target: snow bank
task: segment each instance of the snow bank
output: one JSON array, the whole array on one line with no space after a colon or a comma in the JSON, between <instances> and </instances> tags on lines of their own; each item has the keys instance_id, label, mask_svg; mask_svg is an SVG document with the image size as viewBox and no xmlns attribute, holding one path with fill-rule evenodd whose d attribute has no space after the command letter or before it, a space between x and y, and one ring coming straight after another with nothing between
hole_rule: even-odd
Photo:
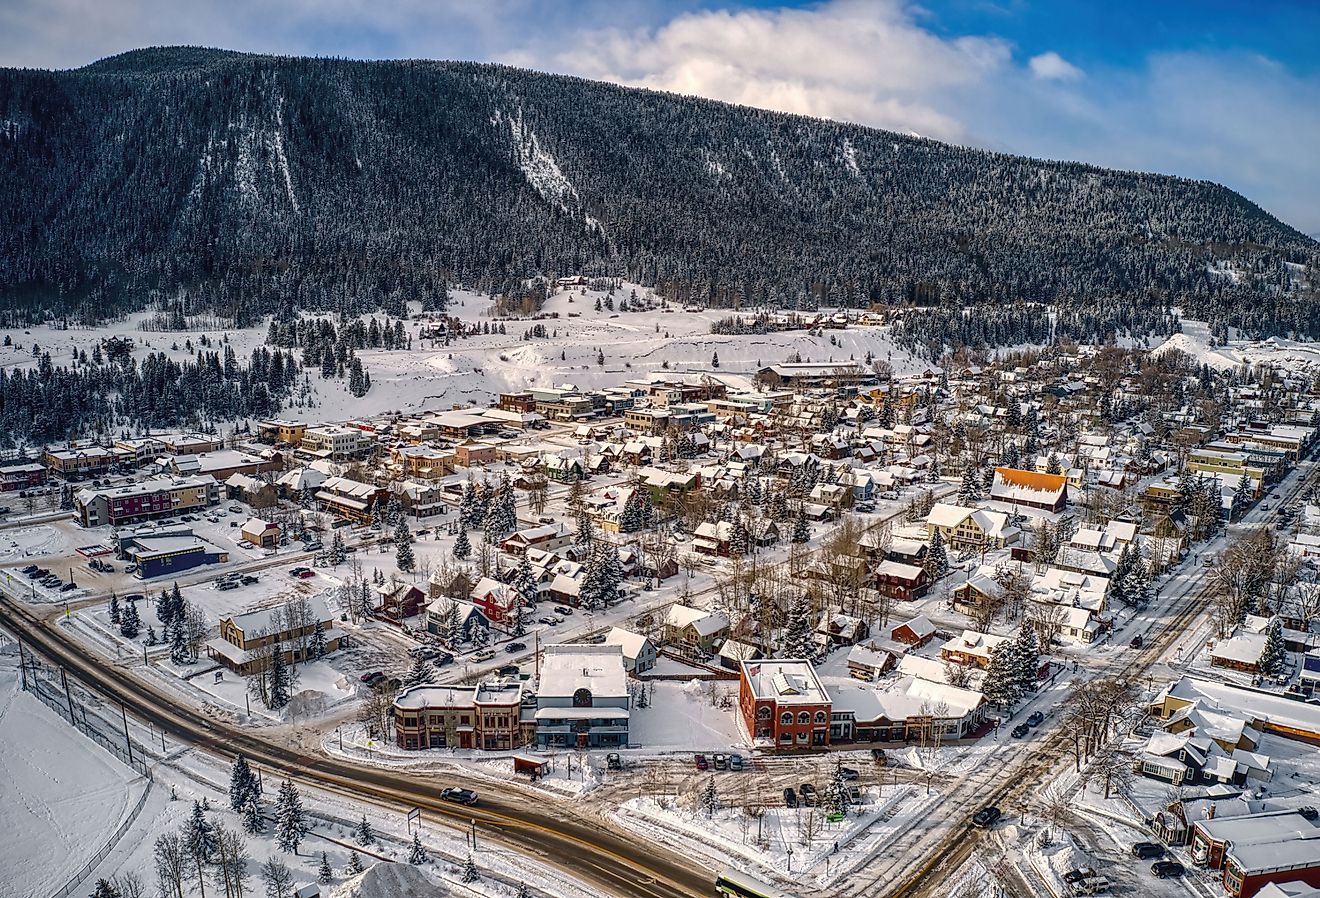
<instances>
[{"instance_id":1,"label":"snow bank","mask_svg":"<svg viewBox=\"0 0 1320 898\"><path fill-rule=\"evenodd\" d=\"M451 894L448 889L434 883L418 868L408 864L389 862L378 862L361 874L347 880L329 893L329 898L444 898Z\"/></svg>"}]
</instances>

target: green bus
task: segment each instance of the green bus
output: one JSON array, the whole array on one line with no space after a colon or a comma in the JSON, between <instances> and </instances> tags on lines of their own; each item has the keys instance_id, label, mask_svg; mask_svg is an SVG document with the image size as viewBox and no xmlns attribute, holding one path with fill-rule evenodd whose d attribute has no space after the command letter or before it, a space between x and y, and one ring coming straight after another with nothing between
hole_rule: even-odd
<instances>
[{"instance_id":1,"label":"green bus","mask_svg":"<svg viewBox=\"0 0 1320 898\"><path fill-rule=\"evenodd\" d=\"M726 869L717 879L715 885L717 894L726 898L795 898L788 893L736 870Z\"/></svg>"}]
</instances>

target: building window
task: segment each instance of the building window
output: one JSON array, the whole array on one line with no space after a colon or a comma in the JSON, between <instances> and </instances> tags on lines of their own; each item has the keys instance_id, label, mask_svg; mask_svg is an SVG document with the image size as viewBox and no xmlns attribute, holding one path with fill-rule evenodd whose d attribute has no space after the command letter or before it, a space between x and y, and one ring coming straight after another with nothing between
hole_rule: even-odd
<instances>
[{"instance_id":1,"label":"building window","mask_svg":"<svg viewBox=\"0 0 1320 898\"><path fill-rule=\"evenodd\" d=\"M791 743L792 739L792 734L785 732L780 734L780 742L786 744Z\"/></svg>"},{"instance_id":2,"label":"building window","mask_svg":"<svg viewBox=\"0 0 1320 898\"><path fill-rule=\"evenodd\" d=\"M763 706L758 709L756 716L758 720L769 720L772 716L772 710L767 706Z\"/></svg>"},{"instance_id":3,"label":"building window","mask_svg":"<svg viewBox=\"0 0 1320 898\"><path fill-rule=\"evenodd\" d=\"M797 734L797 739L798 743L805 744L808 742L809 737L808 733L803 732Z\"/></svg>"},{"instance_id":4,"label":"building window","mask_svg":"<svg viewBox=\"0 0 1320 898\"><path fill-rule=\"evenodd\" d=\"M791 725L793 721L793 713L785 711L780 716L780 721L781 725Z\"/></svg>"},{"instance_id":5,"label":"building window","mask_svg":"<svg viewBox=\"0 0 1320 898\"><path fill-rule=\"evenodd\" d=\"M815 714L815 723L819 724L823 724L827 722L827 717L824 711L817 711Z\"/></svg>"},{"instance_id":6,"label":"building window","mask_svg":"<svg viewBox=\"0 0 1320 898\"><path fill-rule=\"evenodd\" d=\"M803 711L798 714L798 723L801 725L805 725L811 723L811 717L810 712Z\"/></svg>"}]
</instances>

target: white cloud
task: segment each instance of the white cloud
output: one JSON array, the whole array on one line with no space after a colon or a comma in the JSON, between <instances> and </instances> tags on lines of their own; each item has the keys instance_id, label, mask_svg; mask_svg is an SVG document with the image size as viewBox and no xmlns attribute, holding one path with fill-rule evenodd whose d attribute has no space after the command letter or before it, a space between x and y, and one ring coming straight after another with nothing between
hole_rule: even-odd
<instances>
[{"instance_id":1,"label":"white cloud","mask_svg":"<svg viewBox=\"0 0 1320 898\"><path fill-rule=\"evenodd\" d=\"M942 92L988 78L1010 64L1010 47L998 38L966 37L946 41L916 26L906 8L896 0L870 2L836 1L804 9L707 11L684 14L655 29L609 29L588 33L541 64L589 77L788 112L853 121L950 140L966 139L961 122L933 100ZM539 55L530 51L515 58L535 64Z\"/></svg>"},{"instance_id":2,"label":"white cloud","mask_svg":"<svg viewBox=\"0 0 1320 898\"><path fill-rule=\"evenodd\" d=\"M1056 52L1050 51L1032 57L1029 61L1029 68L1036 77L1042 80L1049 80L1068 81L1080 78L1083 74L1082 70L1067 61Z\"/></svg>"}]
</instances>

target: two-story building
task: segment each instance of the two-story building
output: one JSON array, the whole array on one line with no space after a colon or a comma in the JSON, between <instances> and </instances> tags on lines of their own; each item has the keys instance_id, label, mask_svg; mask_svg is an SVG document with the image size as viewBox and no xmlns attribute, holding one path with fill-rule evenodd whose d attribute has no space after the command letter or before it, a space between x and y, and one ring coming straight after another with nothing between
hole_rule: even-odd
<instances>
[{"instance_id":1,"label":"two-story building","mask_svg":"<svg viewBox=\"0 0 1320 898\"><path fill-rule=\"evenodd\" d=\"M197 511L215 505L221 500L222 485L209 476L191 477L164 477L116 487L89 488L78 491L74 497L75 512L81 525L87 527L106 525L119 526L168 517L190 511Z\"/></svg>"},{"instance_id":2,"label":"two-story building","mask_svg":"<svg viewBox=\"0 0 1320 898\"><path fill-rule=\"evenodd\" d=\"M221 618L219 625L219 636L208 641L205 647L208 656L231 670L245 676L259 672L271 663L272 651L268 650L271 645L278 645L286 662L291 664L309 660L315 631L320 625L325 651L334 651L339 647L344 634L333 626L334 618L323 599L315 595L307 598L305 605L292 603Z\"/></svg>"},{"instance_id":3,"label":"two-story building","mask_svg":"<svg viewBox=\"0 0 1320 898\"><path fill-rule=\"evenodd\" d=\"M394 724L396 743L402 749L440 749L445 748L499 750L518 749L530 743L534 730L534 722L522 718L523 690L519 682L488 682L472 686L423 684L404 689L394 699Z\"/></svg>"},{"instance_id":4,"label":"two-story building","mask_svg":"<svg viewBox=\"0 0 1320 898\"><path fill-rule=\"evenodd\" d=\"M536 742L539 747L590 748L627 746L629 739L630 695L621 646L608 644L568 645L546 645L543 650L536 700Z\"/></svg>"},{"instance_id":5,"label":"two-story building","mask_svg":"<svg viewBox=\"0 0 1320 898\"><path fill-rule=\"evenodd\" d=\"M948 503L937 503L931 509L926 520L928 540L938 531L946 544L954 551L987 551L1015 544L1020 540L1020 530L1010 524L1009 514L985 509L975 509Z\"/></svg>"},{"instance_id":6,"label":"two-story building","mask_svg":"<svg viewBox=\"0 0 1320 898\"><path fill-rule=\"evenodd\" d=\"M666 647L684 656L713 655L723 641L729 634L730 621L724 613L706 611L677 603L669 607L663 626L663 639Z\"/></svg>"},{"instance_id":7,"label":"two-story building","mask_svg":"<svg viewBox=\"0 0 1320 898\"><path fill-rule=\"evenodd\" d=\"M740 663L740 682L739 703L744 725L756 744L779 749L821 747L830 745L832 699L809 661L803 660L783 659L746 662Z\"/></svg>"}]
</instances>

